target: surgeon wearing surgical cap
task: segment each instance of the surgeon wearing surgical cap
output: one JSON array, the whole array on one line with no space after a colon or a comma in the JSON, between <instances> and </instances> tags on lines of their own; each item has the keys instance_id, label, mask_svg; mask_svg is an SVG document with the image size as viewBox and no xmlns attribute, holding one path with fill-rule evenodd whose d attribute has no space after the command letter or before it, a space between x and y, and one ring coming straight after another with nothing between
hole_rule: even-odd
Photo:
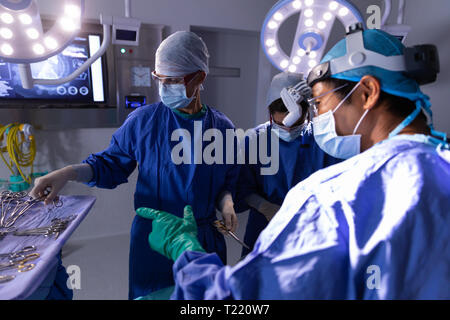
<instances>
[{"instance_id":1,"label":"surgeon wearing surgical cap","mask_svg":"<svg viewBox=\"0 0 450 320\"><path fill-rule=\"evenodd\" d=\"M174 269L176 284L172 299L450 299L450 231L450 147L444 133L436 132L422 113L422 109L430 116L431 104L429 98L421 92L417 80L402 71L389 71L381 64L357 67L333 75L312 69L320 77L311 82L313 96L310 102L314 112L313 124L315 139L325 152L347 160L315 173L292 188L288 193L280 209L260 235L252 251L234 267L224 265L216 254L203 252L196 243L194 222L186 215L181 228L170 229L171 239L176 239L176 243L186 241L190 248L181 253L175 262ZM366 30L357 34L364 42L365 49L386 56L402 55L405 49L401 42L394 37L380 30ZM319 66L347 54L344 40L331 49ZM160 229L166 224L160 219L154 224Z\"/></svg>"},{"instance_id":2,"label":"surgeon wearing surgical cap","mask_svg":"<svg viewBox=\"0 0 450 320\"><path fill-rule=\"evenodd\" d=\"M82 164L63 168L37 180L31 195L37 196L43 195L46 188L51 186L52 192L47 197L46 202L51 202L68 180L83 182L92 187L112 189L125 182L138 165L139 172L134 199L135 209L162 210L176 216L183 216L184 207L189 204L193 209L198 232L198 240L207 252L215 252L226 264L226 248L224 238L213 225L216 215L216 208L221 211L223 220L229 230L236 230L237 220L233 205L233 197L239 170L236 164L228 164L224 161L208 164L194 156L195 145L203 150L207 142L203 141L201 134L210 129L218 129L225 138L227 129L234 130L234 125L224 114L201 102L200 92L208 72L208 50L202 39L192 32L176 32L163 41L156 52L156 65L153 76L159 87L160 96L162 101L142 107L130 114L124 124L114 134L108 148L102 152L90 155ZM152 230L152 222L137 215L132 223L129 264L129 298L133 299L163 288L173 286L172 261L149 247L148 237ZM172 151L182 143L183 162L179 163L172 160ZM174 141L173 134L178 132L188 132Z\"/></svg>"},{"instance_id":3,"label":"surgeon wearing surgical cap","mask_svg":"<svg viewBox=\"0 0 450 320\"><path fill-rule=\"evenodd\" d=\"M313 173L321 169L339 162L340 160L333 158L322 151L316 143L309 122L308 105L306 101L310 93L310 89L301 103L296 105L300 110L300 117L292 126L286 127L282 121L287 117L288 111L281 97L281 91L295 86L303 81L306 87L306 82L301 74L284 72L274 76L269 89L266 108L270 117L269 121L252 129L245 142L245 152L249 153L252 142L258 144L258 140L267 138L268 150L273 150L271 135L276 135L278 139L278 154L279 164L278 171L271 175L263 175L261 169L266 166L259 161L255 164L250 163L248 153L246 164L241 167L237 188L236 210L240 212L250 209L244 238L244 242L252 248L261 232L278 211L288 191L301 181L307 178ZM242 253L243 257L251 251L244 247Z\"/></svg>"}]
</instances>

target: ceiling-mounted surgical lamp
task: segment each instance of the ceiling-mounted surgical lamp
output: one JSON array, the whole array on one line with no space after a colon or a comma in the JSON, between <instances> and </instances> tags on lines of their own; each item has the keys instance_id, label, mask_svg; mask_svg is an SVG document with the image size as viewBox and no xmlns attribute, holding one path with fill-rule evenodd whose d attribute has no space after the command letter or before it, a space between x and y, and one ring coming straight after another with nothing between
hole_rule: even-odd
<instances>
[{"instance_id":1,"label":"ceiling-mounted surgical lamp","mask_svg":"<svg viewBox=\"0 0 450 320\"><path fill-rule=\"evenodd\" d=\"M6 62L18 64L22 85L26 89L32 89L34 85L60 85L72 81L83 73L99 58L104 54L113 40L113 44L123 44L135 46L139 44L139 33L141 22L130 17L131 5L131 0L125 0L126 17L100 16L100 22L103 26L103 42L99 50L74 72L70 75L61 79L33 79L30 64L47 60L61 52L72 43L81 28L85 4L85 0L63 0L63 11L52 28L44 32L38 6L35 0L0 0L0 59ZM114 38L112 39L111 25L113 26Z\"/></svg>"},{"instance_id":2,"label":"ceiling-mounted surgical lamp","mask_svg":"<svg viewBox=\"0 0 450 320\"><path fill-rule=\"evenodd\" d=\"M85 0L65 0L63 4L64 9L52 28L44 32L38 6L35 0L0 0L0 59L6 62L18 64L22 85L26 89L32 89L34 85L59 85L71 81L87 70L95 61L105 53L111 41L111 30L112 18L101 18L103 26L104 36L103 43L100 49L78 69L68 77L61 79L33 79L30 64L44 61L61 52L72 42L81 28Z\"/></svg>"},{"instance_id":3,"label":"ceiling-mounted surgical lamp","mask_svg":"<svg viewBox=\"0 0 450 320\"><path fill-rule=\"evenodd\" d=\"M52 56L59 53L71 43L81 26L81 20L84 9L84 0L64 0L64 11L51 29L44 33L40 14L38 6L35 0L0 0L0 58L7 62L19 64L22 63L34 63L46 60Z\"/></svg>"},{"instance_id":4,"label":"ceiling-mounted surgical lamp","mask_svg":"<svg viewBox=\"0 0 450 320\"><path fill-rule=\"evenodd\" d=\"M326 0L279 0L272 8L267 15L263 25L261 36L262 46L268 58L277 69L294 73L306 73L318 64L324 52L331 30L336 19L340 21L346 28L355 23L364 23L362 16L356 7L346 0L338 0L334 1ZM300 16L292 49L290 55L284 52L279 43L279 37L278 33L281 25L290 17L300 12Z\"/></svg>"}]
</instances>

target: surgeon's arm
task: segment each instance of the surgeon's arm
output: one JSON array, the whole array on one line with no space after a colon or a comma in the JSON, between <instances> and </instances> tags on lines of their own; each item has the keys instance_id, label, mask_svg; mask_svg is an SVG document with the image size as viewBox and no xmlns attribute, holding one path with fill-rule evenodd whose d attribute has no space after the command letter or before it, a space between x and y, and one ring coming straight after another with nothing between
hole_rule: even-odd
<instances>
[{"instance_id":1,"label":"surgeon's arm","mask_svg":"<svg viewBox=\"0 0 450 320\"><path fill-rule=\"evenodd\" d=\"M262 197L255 193L254 193L250 195L245 199L248 205L264 215L269 222L273 217L279 210L280 206L272 203L266 200Z\"/></svg>"},{"instance_id":2,"label":"surgeon's arm","mask_svg":"<svg viewBox=\"0 0 450 320\"><path fill-rule=\"evenodd\" d=\"M137 165L135 158L135 151L138 145L137 136L139 129L136 124L136 117L129 117L122 127L117 130L112 137L109 147L102 152L90 155L83 163L89 165L92 169L92 177L88 182L84 181L87 185L92 186L109 189L113 189L119 185L128 182L128 178L135 169Z\"/></svg>"},{"instance_id":3,"label":"surgeon's arm","mask_svg":"<svg viewBox=\"0 0 450 320\"><path fill-rule=\"evenodd\" d=\"M30 193L33 198L41 198L45 196L44 202L47 204L51 203L57 196L61 189L66 185L68 181L87 182L92 179L92 168L87 164L80 165L76 165L68 166L58 170L52 172L42 177L40 177L35 180L34 187Z\"/></svg>"}]
</instances>

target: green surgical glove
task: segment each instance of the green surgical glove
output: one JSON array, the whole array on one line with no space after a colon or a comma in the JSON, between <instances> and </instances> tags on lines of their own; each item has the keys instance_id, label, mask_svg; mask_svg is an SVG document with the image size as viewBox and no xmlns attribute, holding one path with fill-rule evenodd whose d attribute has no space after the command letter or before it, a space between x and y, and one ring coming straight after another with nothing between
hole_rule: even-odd
<instances>
[{"instance_id":1,"label":"green surgical glove","mask_svg":"<svg viewBox=\"0 0 450 320\"><path fill-rule=\"evenodd\" d=\"M194 251L205 252L205 251L197 239L197 227L191 206L186 206L184 209L184 218L179 218L172 214L166 212L148 208L140 208L136 211L138 215L144 218L153 220L152 225L152 231L149 236L149 243L151 248L161 254L174 261L185 251Z\"/></svg>"}]
</instances>

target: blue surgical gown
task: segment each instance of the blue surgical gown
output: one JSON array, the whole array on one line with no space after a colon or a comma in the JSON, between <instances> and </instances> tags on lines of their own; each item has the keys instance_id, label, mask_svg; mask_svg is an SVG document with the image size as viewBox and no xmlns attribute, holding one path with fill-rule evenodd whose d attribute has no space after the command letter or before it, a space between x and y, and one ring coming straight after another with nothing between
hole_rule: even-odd
<instances>
[{"instance_id":1,"label":"blue surgical gown","mask_svg":"<svg viewBox=\"0 0 450 320\"><path fill-rule=\"evenodd\" d=\"M235 130L230 120L217 110L204 106L204 112L200 113L200 117L182 117L161 103L139 108L129 116L121 128L114 133L109 147L104 151L90 156L84 163L90 164L93 169L93 178L88 185L111 189L129 180L126 180L138 165L139 172L134 199L134 208L146 207L168 212L182 217L185 205L191 205L198 225L198 237L207 252L216 252L226 264L226 248L224 238L211 224L216 218L215 204L218 196L223 192L228 191L234 194L239 168L236 164L206 164L200 156L194 159L195 143L191 145L187 135L179 139L172 139L172 133L178 129L183 129L190 134L192 140L202 141L201 133L214 127L226 137L226 130ZM131 229L129 272L129 298L134 299L160 289L173 285L172 261L152 250L148 243L148 236L152 229L152 221L136 216ZM191 164L185 163L177 165L172 161L172 149L181 142L187 143L185 150L179 152L180 156L190 151L187 147L191 146ZM200 142L200 148L210 145L210 141ZM195 122L200 123L201 130L194 131ZM194 165L194 161L202 162Z\"/></svg>"},{"instance_id":2,"label":"blue surgical gown","mask_svg":"<svg viewBox=\"0 0 450 320\"><path fill-rule=\"evenodd\" d=\"M247 161L241 168L237 186L236 205L236 211L241 212L250 209L244 238L244 242L252 248L262 230L267 226L268 222L266 218L254 208L250 208L245 202L245 198L253 193L257 194L272 203L280 206L289 190L301 181L309 177L312 173L341 161L330 156L321 150L317 144L311 131L307 130L303 130L303 134L290 143L283 140L279 139L279 169L277 173L273 175L261 175L261 168L267 168L270 164L262 164L259 158L256 164L250 164L248 155L250 139L257 139L266 135L259 135L263 132L267 132L269 145L267 150L271 151L270 140L272 126L268 122L255 128L254 133L246 137L245 146ZM251 250L243 248L242 255L248 254Z\"/></svg>"},{"instance_id":3,"label":"blue surgical gown","mask_svg":"<svg viewBox=\"0 0 450 320\"><path fill-rule=\"evenodd\" d=\"M176 286L172 299L416 299L450 299L450 151L439 150L428 144L407 140L403 136L396 139L388 140L378 144L365 152L346 161L319 171L290 190L280 210L259 237L252 252L242 261L233 267L223 265L217 255L187 251L174 263Z\"/></svg>"}]
</instances>

